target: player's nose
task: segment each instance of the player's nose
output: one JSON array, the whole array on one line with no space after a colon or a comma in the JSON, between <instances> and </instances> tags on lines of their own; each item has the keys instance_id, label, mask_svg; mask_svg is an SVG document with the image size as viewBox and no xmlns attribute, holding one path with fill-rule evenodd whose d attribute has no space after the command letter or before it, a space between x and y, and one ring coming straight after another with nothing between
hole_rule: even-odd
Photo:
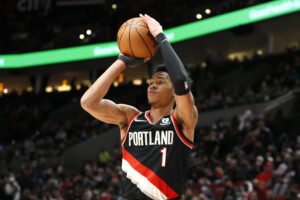
<instances>
[{"instance_id":1,"label":"player's nose","mask_svg":"<svg viewBox=\"0 0 300 200\"><path fill-rule=\"evenodd\" d=\"M157 84L156 83L153 83L150 85L150 89L155 90L157 88Z\"/></svg>"}]
</instances>

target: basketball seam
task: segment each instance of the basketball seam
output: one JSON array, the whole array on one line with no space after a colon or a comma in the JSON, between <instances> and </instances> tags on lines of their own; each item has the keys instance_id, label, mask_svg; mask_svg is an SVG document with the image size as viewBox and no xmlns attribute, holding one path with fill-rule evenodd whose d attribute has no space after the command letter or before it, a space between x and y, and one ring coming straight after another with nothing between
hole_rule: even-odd
<instances>
[{"instance_id":1,"label":"basketball seam","mask_svg":"<svg viewBox=\"0 0 300 200\"><path fill-rule=\"evenodd\" d=\"M127 21L126 21L124 26L124 30L123 31L118 42L119 46L118 44L119 48L120 50L121 48L121 43L119 41L121 41L122 38L126 29L127 23Z\"/></svg>"},{"instance_id":2,"label":"basketball seam","mask_svg":"<svg viewBox=\"0 0 300 200\"><path fill-rule=\"evenodd\" d=\"M156 45L157 42L154 37L150 39L153 41ZM148 30L149 30L148 27L140 26L147 29Z\"/></svg>"},{"instance_id":3,"label":"basketball seam","mask_svg":"<svg viewBox=\"0 0 300 200\"><path fill-rule=\"evenodd\" d=\"M131 44L130 31L131 33L131 26L134 20L135 19L132 19L129 30L129 44L131 52L132 52L132 56L135 57L133 51Z\"/></svg>"},{"instance_id":4,"label":"basketball seam","mask_svg":"<svg viewBox=\"0 0 300 200\"><path fill-rule=\"evenodd\" d=\"M134 27L136 28L136 31L140 37L143 41L147 48L150 53L151 56L149 57L152 57L152 53L146 42L139 32L137 28L138 27Z\"/></svg>"},{"instance_id":5,"label":"basketball seam","mask_svg":"<svg viewBox=\"0 0 300 200\"><path fill-rule=\"evenodd\" d=\"M143 27L148 28L148 26L146 26L138 24L138 25ZM136 22L137 23L143 21L142 19Z\"/></svg>"},{"instance_id":6,"label":"basketball seam","mask_svg":"<svg viewBox=\"0 0 300 200\"><path fill-rule=\"evenodd\" d=\"M136 26L140 26L144 28L147 28L148 30L148 27L143 25L137 24L132 24L128 25L125 26L129 26L134 25Z\"/></svg>"}]
</instances>

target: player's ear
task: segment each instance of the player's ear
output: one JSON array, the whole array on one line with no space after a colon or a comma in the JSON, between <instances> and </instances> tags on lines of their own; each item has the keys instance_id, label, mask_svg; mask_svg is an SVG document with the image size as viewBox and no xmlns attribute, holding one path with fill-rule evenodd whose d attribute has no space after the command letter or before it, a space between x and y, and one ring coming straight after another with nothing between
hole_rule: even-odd
<instances>
[{"instance_id":1,"label":"player's ear","mask_svg":"<svg viewBox=\"0 0 300 200\"><path fill-rule=\"evenodd\" d=\"M175 91L173 85L172 88L172 97L175 98Z\"/></svg>"}]
</instances>

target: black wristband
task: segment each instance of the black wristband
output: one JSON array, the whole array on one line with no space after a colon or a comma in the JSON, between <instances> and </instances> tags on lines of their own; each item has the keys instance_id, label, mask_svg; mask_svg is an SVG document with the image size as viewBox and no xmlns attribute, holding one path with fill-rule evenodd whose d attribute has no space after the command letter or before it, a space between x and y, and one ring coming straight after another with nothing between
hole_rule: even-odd
<instances>
[{"instance_id":1,"label":"black wristband","mask_svg":"<svg viewBox=\"0 0 300 200\"><path fill-rule=\"evenodd\" d=\"M144 64L144 59L142 59L131 57L124 55L123 56L122 54L118 56L118 60L119 60L123 61L126 65L127 67L138 66Z\"/></svg>"},{"instance_id":2,"label":"black wristband","mask_svg":"<svg viewBox=\"0 0 300 200\"><path fill-rule=\"evenodd\" d=\"M167 41L167 39L166 35L162 32L160 33L156 36L156 39L158 42L160 44L165 41Z\"/></svg>"}]
</instances>

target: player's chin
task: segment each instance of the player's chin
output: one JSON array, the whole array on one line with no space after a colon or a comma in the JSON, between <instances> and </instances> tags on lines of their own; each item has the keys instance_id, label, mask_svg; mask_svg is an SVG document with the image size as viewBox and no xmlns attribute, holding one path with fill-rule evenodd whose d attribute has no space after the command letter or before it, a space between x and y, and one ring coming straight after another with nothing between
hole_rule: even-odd
<instances>
[{"instance_id":1,"label":"player's chin","mask_svg":"<svg viewBox=\"0 0 300 200\"><path fill-rule=\"evenodd\" d=\"M155 103L155 99L153 97L149 97L148 95L148 103L151 105Z\"/></svg>"}]
</instances>

